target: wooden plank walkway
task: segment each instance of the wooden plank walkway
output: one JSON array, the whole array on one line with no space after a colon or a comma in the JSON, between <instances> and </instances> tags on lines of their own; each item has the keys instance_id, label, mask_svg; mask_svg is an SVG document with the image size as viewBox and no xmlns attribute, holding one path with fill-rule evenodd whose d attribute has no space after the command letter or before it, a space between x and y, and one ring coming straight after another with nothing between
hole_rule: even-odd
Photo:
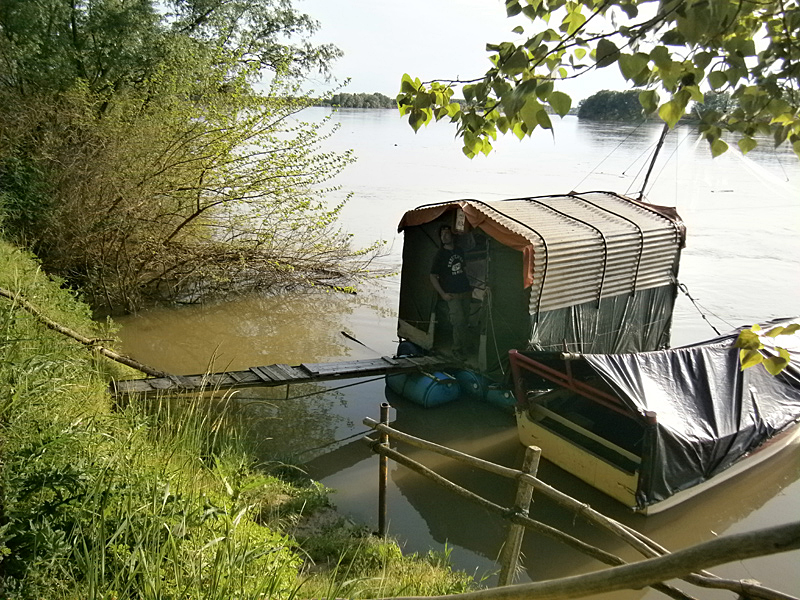
<instances>
[{"instance_id":1,"label":"wooden plank walkway","mask_svg":"<svg viewBox=\"0 0 800 600\"><path fill-rule=\"evenodd\" d=\"M290 384L373 376L387 374L414 371L427 371L446 366L455 366L453 360L438 356L410 357L393 357L385 356L380 358L328 363L303 363L297 366L282 364L253 367L247 370L183 376L171 375L166 377L115 381L111 383L111 393L116 396L136 394L150 394L169 391L174 392L191 392L200 390L221 388L226 389L251 386L274 386Z\"/></svg>"}]
</instances>

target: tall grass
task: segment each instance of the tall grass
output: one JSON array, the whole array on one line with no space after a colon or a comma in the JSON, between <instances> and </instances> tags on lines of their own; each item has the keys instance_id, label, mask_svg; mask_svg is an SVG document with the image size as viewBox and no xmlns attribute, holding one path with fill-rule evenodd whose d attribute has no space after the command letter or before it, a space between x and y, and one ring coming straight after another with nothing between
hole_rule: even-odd
<instances>
[{"instance_id":1,"label":"tall grass","mask_svg":"<svg viewBox=\"0 0 800 600\"><path fill-rule=\"evenodd\" d=\"M242 411L230 411L233 397L210 390L192 397L134 401L113 411L107 389L109 377L126 375L125 368L100 361L82 347L47 330L8 301L0 303L0 505L0 597L11 599L247 599L442 593L468 589L471 578L451 571L441 556L405 557L394 542L380 541L340 519L310 535L294 536L297 519L328 504L322 486L291 484L265 472L249 451ZM55 320L90 335L107 336L72 294L44 275L30 257L0 242L0 286L20 292Z\"/></svg>"}]
</instances>

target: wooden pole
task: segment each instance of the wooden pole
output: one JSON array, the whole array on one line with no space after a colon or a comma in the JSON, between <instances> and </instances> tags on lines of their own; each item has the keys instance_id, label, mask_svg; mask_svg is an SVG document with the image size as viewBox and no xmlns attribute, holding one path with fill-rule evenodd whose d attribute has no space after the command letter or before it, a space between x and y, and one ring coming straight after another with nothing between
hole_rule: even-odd
<instances>
[{"instance_id":1,"label":"wooden pole","mask_svg":"<svg viewBox=\"0 0 800 600\"><path fill-rule=\"evenodd\" d=\"M35 317L41 324L50 329L75 340L92 350L110 359L157 378L169 376L164 372L150 367L131 358L99 345L99 341L107 341L87 337L73 330L54 321L45 315L35 306L17 294L0 287L0 297L5 297Z\"/></svg>"},{"instance_id":2,"label":"wooden pole","mask_svg":"<svg viewBox=\"0 0 800 600\"><path fill-rule=\"evenodd\" d=\"M666 136L669 130L669 124L665 123L658 141L651 161L639 194L637 200L642 201L644 197L645 189L652 171L654 167L661 148L664 142Z\"/></svg>"},{"instance_id":3,"label":"wooden pole","mask_svg":"<svg viewBox=\"0 0 800 600\"><path fill-rule=\"evenodd\" d=\"M498 586L504 586L512 583L517 569L525 528L522 524L512 523L509 528L508 536L500 556L501 568L498 579ZM528 516L534 488L532 484L526 479L519 479L513 512L525 517ZM537 473L542 449L530 445L526 449L521 471L535 477Z\"/></svg>"},{"instance_id":4,"label":"wooden pole","mask_svg":"<svg viewBox=\"0 0 800 600\"><path fill-rule=\"evenodd\" d=\"M378 502L379 506L378 525L378 533L380 537L385 538L387 533L387 496L388 474L388 458L383 454L379 454L379 485ZM380 423L388 427L390 405L385 402L380 404ZM387 448L389 444L389 437L387 433L382 431L379 438L379 444Z\"/></svg>"},{"instance_id":5,"label":"wooden pole","mask_svg":"<svg viewBox=\"0 0 800 600\"><path fill-rule=\"evenodd\" d=\"M800 548L800 521L750 532L720 537L674 553L596 572L539 582L465 593L430 597L424 599L457 600L572 600L594 594L607 593L625 589L639 589L655 582L679 578L697 569L703 569L717 565L794 550ZM393 600L424 600L420 597L397 597Z\"/></svg>"},{"instance_id":6,"label":"wooden pole","mask_svg":"<svg viewBox=\"0 0 800 600\"><path fill-rule=\"evenodd\" d=\"M649 558L670 554L667 550L640 533L592 509L589 505L582 503L555 489L533 476L406 434L366 417L362 422L370 427L411 445L454 459L474 467L505 477L529 481L536 491L595 524L602 526ZM386 452L393 460L418 472L456 493L472 500L489 510L568 545L585 554L607 564L614 565L626 564L622 559L576 539L552 527L517 514L506 515L506 510L458 486L403 455L386 448ZM682 578L688 582L701 587L729 590L765 600L800 600L795 597L750 583L744 585L741 581L722 579L700 569ZM653 587L674 598L689 597L663 583ZM379 453L385 449L375 447L376 441L364 438Z\"/></svg>"},{"instance_id":7,"label":"wooden pole","mask_svg":"<svg viewBox=\"0 0 800 600\"><path fill-rule=\"evenodd\" d=\"M458 495L474 502L488 511L528 528L559 541L607 564L616 565L627 564L621 558L585 543L553 527L515 513L484 498L452 482L421 464L396 451L382 445L366 436L363 440L370 445L375 452L386 455L396 462L430 479L446 489ZM652 585L652 587L677 600L695 600L691 597L665 583ZM518 471L520 478L527 478L525 474Z\"/></svg>"}]
</instances>

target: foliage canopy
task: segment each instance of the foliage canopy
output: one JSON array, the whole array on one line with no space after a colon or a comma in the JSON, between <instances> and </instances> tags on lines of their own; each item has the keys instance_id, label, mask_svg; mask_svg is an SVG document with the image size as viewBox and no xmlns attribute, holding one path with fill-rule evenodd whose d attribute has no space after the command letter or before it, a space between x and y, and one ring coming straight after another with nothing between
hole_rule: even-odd
<instances>
[{"instance_id":1,"label":"foliage canopy","mask_svg":"<svg viewBox=\"0 0 800 600\"><path fill-rule=\"evenodd\" d=\"M0 58L5 66L0 75L0 219L6 236L35 250L48 270L60 274L85 291L92 303L111 310L134 309L151 300L192 301L235 290L303 285L347 287L361 274L370 254L351 249L349 236L335 227L340 207L328 207L324 200L325 184L353 159L349 153L324 152L320 144L334 129L326 123L303 123L296 114L314 102L299 92L299 78L313 70L324 72L340 52L332 46L312 46L306 39L318 26L311 18L292 9L289 0L171 0L167 2L100 0L34 2L7 0L0 9Z\"/></svg>"},{"instance_id":2,"label":"foliage canopy","mask_svg":"<svg viewBox=\"0 0 800 600\"><path fill-rule=\"evenodd\" d=\"M639 100L647 114L655 113L672 128L685 113L690 101L703 103L705 89L731 92L736 104L730 112L706 111L699 125L715 156L728 149L721 137L723 130L734 132L743 153L757 146L755 135L770 134L777 146L788 141L800 157L800 15L799 0L711 0L704 2L673 0L505 0L507 15L520 23L514 27L515 40L486 45L491 66L484 75L468 80L441 79L424 83L405 74L402 80L397 104L413 128L447 117L457 124L467 157L489 153L497 133L512 132L522 140L537 128L552 129L546 105L562 117L571 109L571 97L558 89L560 83L592 70L616 66L629 82L640 90ZM470 105L464 110L450 100L457 84Z\"/></svg>"}]
</instances>

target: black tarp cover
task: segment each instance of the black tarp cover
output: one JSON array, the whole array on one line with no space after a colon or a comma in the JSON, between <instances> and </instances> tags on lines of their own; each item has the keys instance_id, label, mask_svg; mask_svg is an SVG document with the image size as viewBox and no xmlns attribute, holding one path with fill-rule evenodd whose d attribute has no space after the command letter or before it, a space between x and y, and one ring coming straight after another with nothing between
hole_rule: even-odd
<instances>
[{"instance_id":1,"label":"black tarp cover","mask_svg":"<svg viewBox=\"0 0 800 600\"><path fill-rule=\"evenodd\" d=\"M774 435L800 420L800 333L776 338L762 337L767 355L776 344L790 351L791 363L781 374L772 377L761 364L743 371L739 367L739 350L733 347L738 331L702 343L661 351L625 354L585 354L584 359L633 411L643 414L646 410L655 413L657 425L648 430L637 502L642 507L667 498L675 493L711 478ZM789 319L764 325L764 331L776 326L800 321Z\"/></svg>"}]
</instances>

